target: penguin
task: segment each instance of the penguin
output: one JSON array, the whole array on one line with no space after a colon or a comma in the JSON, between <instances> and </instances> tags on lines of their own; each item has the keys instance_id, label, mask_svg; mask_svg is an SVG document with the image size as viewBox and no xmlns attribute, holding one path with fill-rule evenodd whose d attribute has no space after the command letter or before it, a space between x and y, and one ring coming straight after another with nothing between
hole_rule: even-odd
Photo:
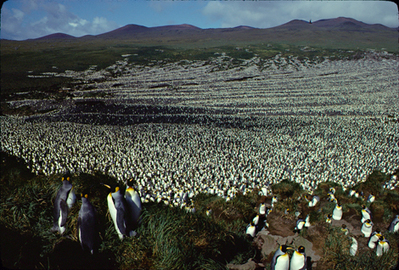
<instances>
[{"instance_id":1,"label":"penguin","mask_svg":"<svg viewBox=\"0 0 399 270\"><path fill-rule=\"evenodd\" d=\"M351 256L355 256L357 252L358 248L358 244L357 240L353 237L350 237L352 241L352 243L350 247L350 254Z\"/></svg>"},{"instance_id":2,"label":"penguin","mask_svg":"<svg viewBox=\"0 0 399 270\"><path fill-rule=\"evenodd\" d=\"M388 229L389 232L391 233L395 233L399 231L399 215L396 215L395 219L392 221Z\"/></svg>"},{"instance_id":3,"label":"penguin","mask_svg":"<svg viewBox=\"0 0 399 270\"><path fill-rule=\"evenodd\" d=\"M349 231L346 225L344 224L342 224L341 228L341 232L345 234L346 235L348 235Z\"/></svg>"},{"instance_id":4,"label":"penguin","mask_svg":"<svg viewBox=\"0 0 399 270\"><path fill-rule=\"evenodd\" d=\"M310 217L309 214L308 214L305 219L305 225L303 226L308 227L312 226L311 225L310 221Z\"/></svg>"},{"instance_id":5,"label":"penguin","mask_svg":"<svg viewBox=\"0 0 399 270\"><path fill-rule=\"evenodd\" d=\"M293 249L285 245L280 245L276 252L274 254L271 264L271 270L288 270L290 265L289 262L289 256L287 253L287 249Z\"/></svg>"},{"instance_id":6,"label":"penguin","mask_svg":"<svg viewBox=\"0 0 399 270\"><path fill-rule=\"evenodd\" d=\"M336 191L334 187L330 187L329 190L330 191L327 193L332 194L334 195Z\"/></svg>"},{"instance_id":7,"label":"penguin","mask_svg":"<svg viewBox=\"0 0 399 270\"><path fill-rule=\"evenodd\" d=\"M255 237L256 231L256 227L252 221L251 221L249 225L246 228L246 234L252 236L250 237Z\"/></svg>"},{"instance_id":8,"label":"penguin","mask_svg":"<svg viewBox=\"0 0 399 270\"><path fill-rule=\"evenodd\" d=\"M126 234L126 230L125 213L126 209L125 204L125 200L120 191L119 187L117 186L113 188L106 184L102 184L111 190L107 197L108 208L112 219L119 238L122 240Z\"/></svg>"},{"instance_id":9,"label":"penguin","mask_svg":"<svg viewBox=\"0 0 399 270\"><path fill-rule=\"evenodd\" d=\"M297 220L296 225L294 229L294 232L298 232L302 230L306 222L304 219L301 218Z\"/></svg>"},{"instance_id":10,"label":"penguin","mask_svg":"<svg viewBox=\"0 0 399 270\"><path fill-rule=\"evenodd\" d=\"M273 209L275 205L278 201L277 196L273 196L271 202L271 206Z\"/></svg>"},{"instance_id":11,"label":"penguin","mask_svg":"<svg viewBox=\"0 0 399 270\"><path fill-rule=\"evenodd\" d=\"M372 214L368 207L367 207L364 205L362 205L362 211L361 209L362 216L361 221L363 224L366 220L370 219L371 221L372 217Z\"/></svg>"},{"instance_id":12,"label":"penguin","mask_svg":"<svg viewBox=\"0 0 399 270\"><path fill-rule=\"evenodd\" d=\"M258 225L259 219L259 215L256 215L253 219L252 221L255 226Z\"/></svg>"},{"instance_id":13,"label":"penguin","mask_svg":"<svg viewBox=\"0 0 399 270\"><path fill-rule=\"evenodd\" d=\"M315 195L315 197L314 195L311 201L309 201L308 206L311 207L315 207L316 205L320 200L320 199L319 197Z\"/></svg>"},{"instance_id":14,"label":"penguin","mask_svg":"<svg viewBox=\"0 0 399 270\"><path fill-rule=\"evenodd\" d=\"M333 211L332 218L335 220L341 220L343 212L342 211L342 206L338 203L337 203Z\"/></svg>"},{"instance_id":15,"label":"penguin","mask_svg":"<svg viewBox=\"0 0 399 270\"><path fill-rule=\"evenodd\" d=\"M88 198L88 194L86 193L81 195L82 204L78 215L78 223L77 228L79 241L83 250L89 250L92 255L96 251L99 238L99 232L97 222L96 211L94 207L91 203Z\"/></svg>"},{"instance_id":16,"label":"penguin","mask_svg":"<svg viewBox=\"0 0 399 270\"><path fill-rule=\"evenodd\" d=\"M336 202L336 199L334 194L330 193L329 194L329 201L332 202Z\"/></svg>"},{"instance_id":17,"label":"penguin","mask_svg":"<svg viewBox=\"0 0 399 270\"><path fill-rule=\"evenodd\" d=\"M127 182L126 187L125 193L126 209L126 222L127 220L126 228L126 232L129 236L133 236L137 233L133 230L137 228L137 227L139 223L142 207L140 194L136 190L133 185L132 179L131 179Z\"/></svg>"},{"instance_id":18,"label":"penguin","mask_svg":"<svg viewBox=\"0 0 399 270\"><path fill-rule=\"evenodd\" d=\"M361 228L361 232L365 235L363 236L369 238L372 232L372 228L373 224L371 220L367 219L369 220L366 220L363 224Z\"/></svg>"},{"instance_id":19,"label":"penguin","mask_svg":"<svg viewBox=\"0 0 399 270\"><path fill-rule=\"evenodd\" d=\"M67 216L69 211L75 202L76 198L71 181L70 182L70 177L62 177L62 185L57 194L54 203L54 207L53 214L54 218L53 225L51 231L57 231L61 234L65 233L66 227Z\"/></svg>"},{"instance_id":20,"label":"penguin","mask_svg":"<svg viewBox=\"0 0 399 270\"><path fill-rule=\"evenodd\" d=\"M377 230L372 233L368 242L368 246L370 249L374 249L379 239L382 235L379 229L375 229Z\"/></svg>"},{"instance_id":21,"label":"penguin","mask_svg":"<svg viewBox=\"0 0 399 270\"><path fill-rule=\"evenodd\" d=\"M370 204L371 203L375 201L375 196L371 194L370 193L367 200Z\"/></svg>"},{"instance_id":22,"label":"penguin","mask_svg":"<svg viewBox=\"0 0 399 270\"><path fill-rule=\"evenodd\" d=\"M266 213L266 205L264 202L260 204L259 209L259 214L261 215L265 215Z\"/></svg>"},{"instance_id":23,"label":"penguin","mask_svg":"<svg viewBox=\"0 0 399 270\"><path fill-rule=\"evenodd\" d=\"M211 207L207 207L206 214L207 216L211 216L212 212L212 211Z\"/></svg>"},{"instance_id":24,"label":"penguin","mask_svg":"<svg viewBox=\"0 0 399 270\"><path fill-rule=\"evenodd\" d=\"M332 215L330 214L328 214L326 218L326 223L330 223L328 224L332 223Z\"/></svg>"},{"instance_id":25,"label":"penguin","mask_svg":"<svg viewBox=\"0 0 399 270\"><path fill-rule=\"evenodd\" d=\"M290 265L290 270L303 270L307 269L307 259L304 246L299 246L299 248L295 251L294 252L291 258Z\"/></svg>"},{"instance_id":26,"label":"penguin","mask_svg":"<svg viewBox=\"0 0 399 270\"><path fill-rule=\"evenodd\" d=\"M388 252L389 248L390 248L390 244L388 240L383 236L381 236L378 241L376 248L376 254L377 256L381 256L384 253Z\"/></svg>"}]
</instances>

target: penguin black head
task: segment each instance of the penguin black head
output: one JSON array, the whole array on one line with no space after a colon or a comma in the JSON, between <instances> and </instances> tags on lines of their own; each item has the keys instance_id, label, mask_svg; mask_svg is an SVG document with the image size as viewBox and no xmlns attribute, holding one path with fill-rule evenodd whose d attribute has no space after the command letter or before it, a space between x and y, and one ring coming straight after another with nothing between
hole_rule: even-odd
<instances>
[{"instance_id":1,"label":"penguin black head","mask_svg":"<svg viewBox=\"0 0 399 270\"><path fill-rule=\"evenodd\" d=\"M281 251L285 253L286 252L288 251L286 250L292 249L292 248L286 245L281 245L280 248Z\"/></svg>"},{"instance_id":2,"label":"penguin black head","mask_svg":"<svg viewBox=\"0 0 399 270\"><path fill-rule=\"evenodd\" d=\"M126 181L126 185L130 187L135 187L133 186L137 183L132 179L134 178L132 178Z\"/></svg>"},{"instance_id":3,"label":"penguin black head","mask_svg":"<svg viewBox=\"0 0 399 270\"><path fill-rule=\"evenodd\" d=\"M71 182L71 177L69 176L63 176L61 180L62 182L65 181Z\"/></svg>"},{"instance_id":4,"label":"penguin black head","mask_svg":"<svg viewBox=\"0 0 399 270\"><path fill-rule=\"evenodd\" d=\"M119 191L119 186L117 185L113 185L111 184L107 185L109 184L100 183L104 186L107 187L110 191L111 192L113 193Z\"/></svg>"},{"instance_id":5,"label":"penguin black head","mask_svg":"<svg viewBox=\"0 0 399 270\"><path fill-rule=\"evenodd\" d=\"M299 246L298 251L299 253L303 254L305 251L305 247L303 246Z\"/></svg>"}]
</instances>

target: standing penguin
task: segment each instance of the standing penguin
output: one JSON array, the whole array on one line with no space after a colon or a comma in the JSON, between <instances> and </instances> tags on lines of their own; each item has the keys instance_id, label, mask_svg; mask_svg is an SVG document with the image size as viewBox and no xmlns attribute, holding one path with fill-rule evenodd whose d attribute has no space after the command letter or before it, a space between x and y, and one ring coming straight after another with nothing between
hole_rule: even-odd
<instances>
[{"instance_id":1,"label":"standing penguin","mask_svg":"<svg viewBox=\"0 0 399 270\"><path fill-rule=\"evenodd\" d=\"M126 186L125 197L127 209L126 210L126 219L128 222L126 225L126 231L129 236L133 236L137 234L134 230L138 225L140 220L140 216L142 208L141 203L141 199L139 193L134 189L132 180L133 179L129 180Z\"/></svg>"},{"instance_id":2,"label":"standing penguin","mask_svg":"<svg viewBox=\"0 0 399 270\"><path fill-rule=\"evenodd\" d=\"M76 196L73 190L73 187L70 181L70 177L62 177L62 185L57 194L54 203L53 217L54 216L53 226L51 230L60 232L60 235L64 233L66 229L67 216L70 209L73 205L76 199Z\"/></svg>"},{"instance_id":3,"label":"standing penguin","mask_svg":"<svg viewBox=\"0 0 399 270\"><path fill-rule=\"evenodd\" d=\"M102 184L111 190L107 197L108 208L112 219L116 230L119 237L122 240L126 234L125 209L125 200L120 191L119 187L117 186L113 188L110 185Z\"/></svg>"},{"instance_id":4,"label":"standing penguin","mask_svg":"<svg viewBox=\"0 0 399 270\"><path fill-rule=\"evenodd\" d=\"M371 234L368 244L368 247L372 249L374 249L376 245L376 244L381 236L382 236L381 231L379 229L375 229L377 230L375 231Z\"/></svg>"},{"instance_id":5,"label":"standing penguin","mask_svg":"<svg viewBox=\"0 0 399 270\"><path fill-rule=\"evenodd\" d=\"M320 199L319 197L315 195L315 197L314 195L311 201L309 201L308 206L311 207L315 207L316 205L320 200Z\"/></svg>"},{"instance_id":6,"label":"standing penguin","mask_svg":"<svg viewBox=\"0 0 399 270\"><path fill-rule=\"evenodd\" d=\"M247 224L246 230L246 234L252 236L250 237L255 237L256 233L256 227L254 223L253 222L252 220L248 226Z\"/></svg>"},{"instance_id":7,"label":"standing penguin","mask_svg":"<svg viewBox=\"0 0 399 270\"><path fill-rule=\"evenodd\" d=\"M290 270L305 270L307 267L307 259L304 246L299 246L299 248L295 251L294 252L290 262Z\"/></svg>"},{"instance_id":8,"label":"standing penguin","mask_svg":"<svg viewBox=\"0 0 399 270\"><path fill-rule=\"evenodd\" d=\"M293 249L285 245L280 245L276 252L274 254L271 264L271 270L288 270L290 265L289 262L289 256L287 253L287 249Z\"/></svg>"},{"instance_id":9,"label":"standing penguin","mask_svg":"<svg viewBox=\"0 0 399 270\"><path fill-rule=\"evenodd\" d=\"M372 214L368 207L367 207L364 205L362 205L362 211L361 209L362 216L361 221L363 224L366 220L370 219L371 221L372 217Z\"/></svg>"},{"instance_id":10,"label":"standing penguin","mask_svg":"<svg viewBox=\"0 0 399 270\"><path fill-rule=\"evenodd\" d=\"M97 224L96 212L94 207L91 203L88 198L88 194L82 194L82 202L78 217L78 234L79 240L83 250L88 249L92 255L97 248L97 246L99 239L99 232Z\"/></svg>"},{"instance_id":11,"label":"standing penguin","mask_svg":"<svg viewBox=\"0 0 399 270\"><path fill-rule=\"evenodd\" d=\"M332 215L330 214L328 214L326 218L326 223L332 223Z\"/></svg>"},{"instance_id":12,"label":"standing penguin","mask_svg":"<svg viewBox=\"0 0 399 270\"><path fill-rule=\"evenodd\" d=\"M379 256L380 256L384 253L388 252L390 246L388 245L390 244L388 240L383 236L381 236L378 241L376 249L376 255Z\"/></svg>"},{"instance_id":13,"label":"standing penguin","mask_svg":"<svg viewBox=\"0 0 399 270\"><path fill-rule=\"evenodd\" d=\"M302 230L306 222L304 219L301 218L297 220L296 225L294 229L294 232L298 232Z\"/></svg>"},{"instance_id":14,"label":"standing penguin","mask_svg":"<svg viewBox=\"0 0 399 270\"><path fill-rule=\"evenodd\" d=\"M343 212L342 210L342 206L338 203L337 203L333 211L332 218L335 220L341 220Z\"/></svg>"},{"instance_id":15,"label":"standing penguin","mask_svg":"<svg viewBox=\"0 0 399 270\"><path fill-rule=\"evenodd\" d=\"M357 252L358 248L358 244L357 240L353 237L350 237L352 241L352 243L350 247L350 254L351 256L355 256Z\"/></svg>"},{"instance_id":16,"label":"standing penguin","mask_svg":"<svg viewBox=\"0 0 399 270\"><path fill-rule=\"evenodd\" d=\"M372 229L373 223L369 218L368 220L366 220L363 224L361 228L361 232L365 235L363 236L369 238L372 232Z\"/></svg>"},{"instance_id":17,"label":"standing penguin","mask_svg":"<svg viewBox=\"0 0 399 270\"><path fill-rule=\"evenodd\" d=\"M396 215L395 219L392 221L388 229L389 232L394 233L398 232L399 230L399 215Z\"/></svg>"},{"instance_id":18,"label":"standing penguin","mask_svg":"<svg viewBox=\"0 0 399 270\"><path fill-rule=\"evenodd\" d=\"M260 203L259 210L259 214L261 215L265 215L266 213L266 205L263 201L263 203Z\"/></svg>"}]
</instances>

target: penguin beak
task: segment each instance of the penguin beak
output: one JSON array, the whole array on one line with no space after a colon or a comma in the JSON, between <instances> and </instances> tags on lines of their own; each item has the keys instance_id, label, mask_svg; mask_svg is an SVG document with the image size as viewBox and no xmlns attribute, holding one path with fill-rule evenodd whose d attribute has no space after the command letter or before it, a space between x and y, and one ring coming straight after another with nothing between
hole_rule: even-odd
<instances>
[{"instance_id":1,"label":"penguin beak","mask_svg":"<svg viewBox=\"0 0 399 270\"><path fill-rule=\"evenodd\" d=\"M110 189L112 189L109 185L102 183L101 182L102 185Z\"/></svg>"}]
</instances>

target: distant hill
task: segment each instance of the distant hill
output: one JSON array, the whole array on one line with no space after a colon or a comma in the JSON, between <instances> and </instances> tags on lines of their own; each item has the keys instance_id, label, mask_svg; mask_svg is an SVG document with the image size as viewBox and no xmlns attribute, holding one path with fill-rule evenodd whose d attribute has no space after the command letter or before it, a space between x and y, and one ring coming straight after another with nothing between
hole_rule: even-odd
<instances>
[{"instance_id":1,"label":"distant hill","mask_svg":"<svg viewBox=\"0 0 399 270\"><path fill-rule=\"evenodd\" d=\"M361 49L382 49L397 53L398 28L390 28L380 24L368 24L351 18L339 17L338 18L324 19L312 22L303 20L293 20L278 26L269 28L256 28L248 26L240 26L229 28L215 28L203 29L187 24L150 27L134 24L130 24L108 32L97 35L88 35L81 37L74 37L60 32L35 39L26 40L30 42L45 42L54 46L72 46L85 44L89 46L106 42L108 46L125 43L148 46L177 46L183 48L205 48L234 45L244 46L248 44L282 44L317 47L327 49L346 49L350 50ZM4 39L3 42L13 43Z\"/></svg>"},{"instance_id":2,"label":"distant hill","mask_svg":"<svg viewBox=\"0 0 399 270\"><path fill-rule=\"evenodd\" d=\"M74 36L62 33L56 33L48 35L35 39L36 40L44 40L61 39L75 39L75 37Z\"/></svg>"}]
</instances>

